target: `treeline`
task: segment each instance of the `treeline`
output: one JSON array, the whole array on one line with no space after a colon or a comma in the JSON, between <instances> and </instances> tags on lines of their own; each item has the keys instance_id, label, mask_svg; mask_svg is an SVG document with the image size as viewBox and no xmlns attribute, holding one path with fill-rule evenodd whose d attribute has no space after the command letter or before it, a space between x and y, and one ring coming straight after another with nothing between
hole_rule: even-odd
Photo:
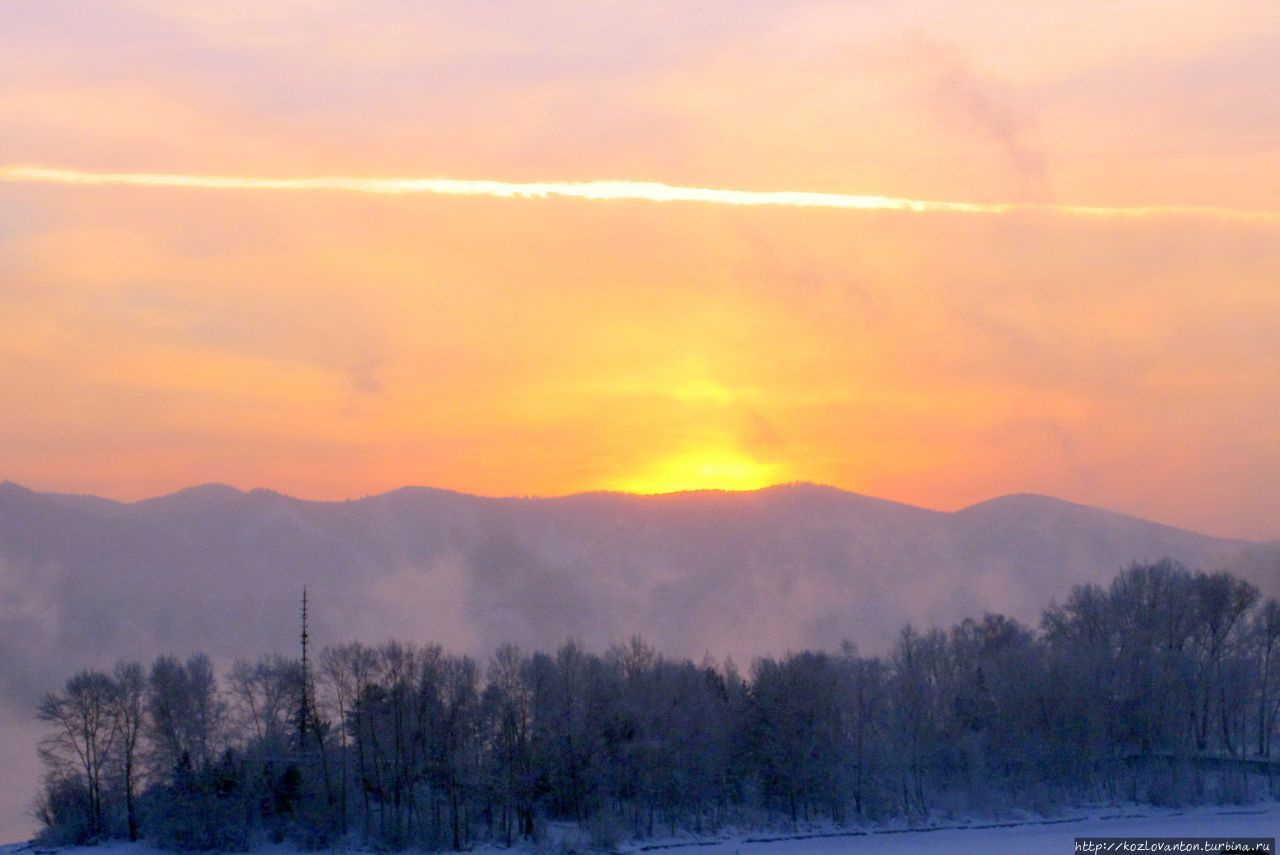
<instances>
[{"instance_id":1,"label":"treeline","mask_svg":"<svg viewBox=\"0 0 1280 855\"><path fill-rule=\"evenodd\" d=\"M346 838L389 847L465 848L480 840L509 845L535 836L546 819L574 820L606 847L624 836L710 830L729 822L857 821L1018 806L1036 808L1095 799L1178 801L1249 797L1244 761L1280 755L1280 605L1243 580L1165 563L1132 566L1106 587L1082 586L1044 612L1038 632L997 614L926 632L905 628L886 656L860 656L854 647L755 660L745 675L727 662L671 660L638 639L597 656L571 640L551 654L501 647L486 664L433 646L349 644L325 649L312 664L275 655L236 663L220 680L206 656L120 664L110 673L84 670L42 701L38 714L50 727L39 749L49 772L38 809L49 843L142 837L176 849L243 849L269 839L318 848ZM1206 759L1229 771L1204 772Z\"/></svg>"}]
</instances>

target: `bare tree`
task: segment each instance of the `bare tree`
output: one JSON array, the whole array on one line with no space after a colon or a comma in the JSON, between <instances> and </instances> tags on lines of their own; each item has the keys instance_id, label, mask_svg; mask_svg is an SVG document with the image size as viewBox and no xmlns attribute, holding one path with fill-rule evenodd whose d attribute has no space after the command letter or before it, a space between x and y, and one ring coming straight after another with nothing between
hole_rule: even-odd
<instances>
[{"instance_id":1,"label":"bare tree","mask_svg":"<svg viewBox=\"0 0 1280 855\"><path fill-rule=\"evenodd\" d=\"M1271 756L1272 738L1280 711L1280 691L1273 694L1272 685L1280 679L1280 609L1280 601L1269 598L1256 616L1254 629L1258 651L1258 733L1257 754L1265 759Z\"/></svg>"},{"instance_id":2,"label":"bare tree","mask_svg":"<svg viewBox=\"0 0 1280 855\"><path fill-rule=\"evenodd\" d=\"M138 760L144 723L144 703L146 680L141 662L122 662L116 664L113 675L115 686L113 714L115 718L116 734L115 748L120 762L123 792L125 801L128 840L135 842L138 838L138 822L135 802L139 767Z\"/></svg>"},{"instance_id":3,"label":"bare tree","mask_svg":"<svg viewBox=\"0 0 1280 855\"><path fill-rule=\"evenodd\" d=\"M85 670L80 672L67 681L63 693L46 693L39 706L39 719L54 725L53 732L42 740L39 748L40 756L55 779L79 780L85 789L88 830L91 840L101 836L104 830L103 801L103 784L104 770L114 743L120 733L117 715L119 688L110 676L102 672Z\"/></svg>"},{"instance_id":4,"label":"bare tree","mask_svg":"<svg viewBox=\"0 0 1280 855\"><path fill-rule=\"evenodd\" d=\"M207 769L219 747L226 711L225 705L219 694L217 683L210 660L204 654L195 654L184 663L171 656L162 657L154 662L149 675L146 701L147 729L152 750L152 761L158 775L169 776L184 759L196 772Z\"/></svg>"}]
</instances>

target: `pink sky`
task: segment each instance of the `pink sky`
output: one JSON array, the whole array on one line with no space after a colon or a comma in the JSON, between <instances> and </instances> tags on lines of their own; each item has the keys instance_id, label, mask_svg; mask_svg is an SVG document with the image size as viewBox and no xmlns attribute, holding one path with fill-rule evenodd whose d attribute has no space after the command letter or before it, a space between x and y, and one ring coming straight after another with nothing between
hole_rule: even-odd
<instances>
[{"instance_id":1,"label":"pink sky","mask_svg":"<svg viewBox=\"0 0 1280 855\"><path fill-rule=\"evenodd\" d=\"M557 494L598 488L652 490L810 480L942 509L1018 490L1048 493L1222 535L1280 538L1280 224L1214 217L1083 218L1049 212L982 216L712 206L628 201L520 200L0 184L0 476L37 488L136 498L212 480L331 499L417 483L490 494ZM878 194L937 200L1113 206L1207 206L1273 212L1280 208L1280 16L1273 2L1029 2L359 3L15 0L0 10L0 165L37 164L89 170L261 176L442 176L513 181L619 179L738 189Z\"/></svg>"}]
</instances>

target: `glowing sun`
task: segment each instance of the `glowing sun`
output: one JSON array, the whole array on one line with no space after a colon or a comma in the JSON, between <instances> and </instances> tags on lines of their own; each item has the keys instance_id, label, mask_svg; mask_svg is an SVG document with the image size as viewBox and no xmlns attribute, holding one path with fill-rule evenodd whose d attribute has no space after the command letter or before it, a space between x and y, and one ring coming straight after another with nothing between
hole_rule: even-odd
<instances>
[{"instance_id":1,"label":"glowing sun","mask_svg":"<svg viewBox=\"0 0 1280 855\"><path fill-rule=\"evenodd\" d=\"M730 451L699 451L666 458L649 471L639 476L617 480L613 487L629 493L652 494L702 490L750 491L762 488L781 482L781 466L771 463L762 463L738 452Z\"/></svg>"}]
</instances>

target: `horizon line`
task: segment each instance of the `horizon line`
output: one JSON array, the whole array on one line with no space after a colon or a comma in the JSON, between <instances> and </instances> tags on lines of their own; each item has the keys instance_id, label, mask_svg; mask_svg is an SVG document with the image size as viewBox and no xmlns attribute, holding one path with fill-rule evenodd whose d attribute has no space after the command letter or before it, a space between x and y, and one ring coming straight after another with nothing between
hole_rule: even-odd
<instances>
[{"instance_id":1,"label":"horizon line","mask_svg":"<svg viewBox=\"0 0 1280 855\"><path fill-rule=\"evenodd\" d=\"M749 489L703 488L646 493L607 489L584 490L560 494L487 494L420 484L407 484L379 492L333 499L302 497L264 486L243 488L222 482L206 482L132 500L117 499L97 494L35 489L6 478L0 486L12 486L36 495L95 499L125 506L131 506L172 497L187 492L204 488L222 488L243 496L259 493L271 493L296 502L323 504L342 504L372 500L411 490L429 491L489 501L551 502L590 496L609 496L641 499L704 495L747 495L798 487L808 487L828 490L847 496L866 499L932 513L951 515L960 513L994 502L1021 497L1046 500L1085 509L1119 516L1144 523L1217 540L1251 544L1280 543L1280 535L1260 539L1213 534L1101 506L1028 490L999 494L950 510L945 510L860 492L821 482L803 480L787 481Z\"/></svg>"}]
</instances>

